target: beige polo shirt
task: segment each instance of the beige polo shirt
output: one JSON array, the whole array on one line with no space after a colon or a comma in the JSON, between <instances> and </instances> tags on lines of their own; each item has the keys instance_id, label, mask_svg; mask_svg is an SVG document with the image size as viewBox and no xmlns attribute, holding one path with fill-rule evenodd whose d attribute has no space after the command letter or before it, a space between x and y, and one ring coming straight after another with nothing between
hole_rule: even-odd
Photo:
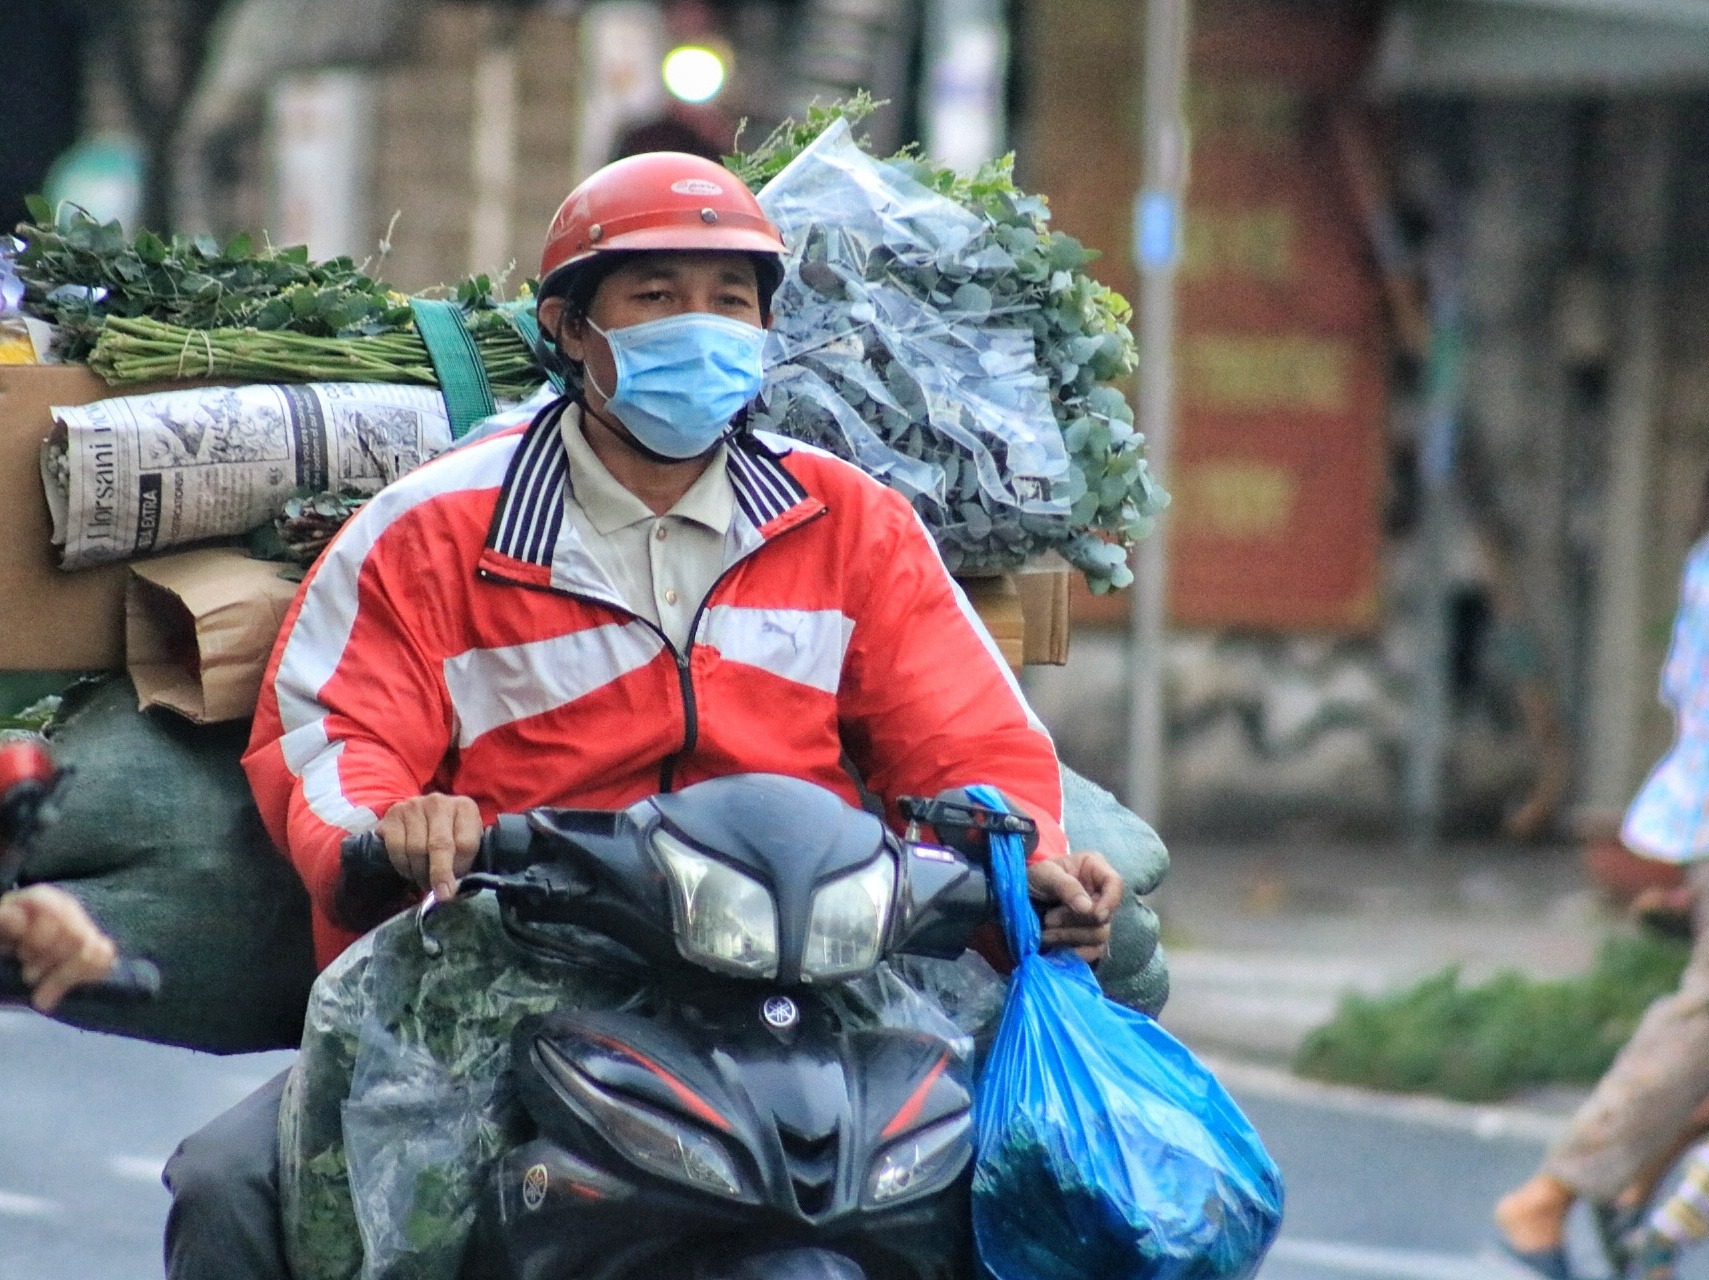
<instances>
[{"instance_id":1,"label":"beige polo shirt","mask_svg":"<svg viewBox=\"0 0 1709 1280\"><path fill-rule=\"evenodd\" d=\"M736 499L727 474L726 447L721 445L708 467L670 511L660 517L611 475L582 435L579 411L562 414L561 429L567 455L568 476L567 515L592 555L611 580L620 598L633 612L657 625L679 651L685 650L694 615L727 563Z\"/></svg>"}]
</instances>

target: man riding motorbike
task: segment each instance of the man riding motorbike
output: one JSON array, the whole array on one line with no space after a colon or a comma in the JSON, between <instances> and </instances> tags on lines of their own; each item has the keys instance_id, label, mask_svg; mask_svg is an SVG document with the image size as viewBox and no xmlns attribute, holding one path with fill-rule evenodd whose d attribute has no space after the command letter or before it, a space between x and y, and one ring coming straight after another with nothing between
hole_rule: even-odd
<instances>
[{"instance_id":1,"label":"man riding motorbike","mask_svg":"<svg viewBox=\"0 0 1709 1280\"><path fill-rule=\"evenodd\" d=\"M907 501L854 468L823 453L746 431L743 410L762 385L760 355L781 270L782 240L742 184L715 163L676 153L653 153L610 164L572 192L554 218L542 257L538 311L541 331L581 373L579 390L546 408L529 426L461 447L386 488L349 523L303 584L266 674L246 766L265 821L309 887L320 963L406 901L356 904L340 897L339 844L350 833L379 828L394 866L416 888L448 898L475 854L482 824L538 805L615 807L708 778L753 771L795 775L859 804L866 791L898 825L897 797L990 782L1038 821L1040 840L1028 881L1044 913L1044 943L1101 956L1123 883L1098 853L1067 853L1055 750ZM285 1276L279 1245L275 1124L282 1081L276 1081L180 1146L165 1175L175 1197L165 1246L170 1277Z\"/></svg>"}]
</instances>

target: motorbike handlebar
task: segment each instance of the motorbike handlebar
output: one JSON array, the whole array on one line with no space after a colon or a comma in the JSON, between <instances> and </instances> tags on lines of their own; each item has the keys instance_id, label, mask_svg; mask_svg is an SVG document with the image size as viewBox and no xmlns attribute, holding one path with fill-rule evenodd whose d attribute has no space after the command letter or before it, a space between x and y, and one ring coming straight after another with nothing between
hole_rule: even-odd
<instances>
[{"instance_id":1,"label":"motorbike handlebar","mask_svg":"<svg viewBox=\"0 0 1709 1280\"><path fill-rule=\"evenodd\" d=\"M359 884L396 889L406 884L406 880L393 866L383 837L376 830L346 837L341 844L341 871L346 880ZM526 818L521 815L505 815L494 825L483 829L478 850L468 872L488 872L517 869L528 861L529 838Z\"/></svg>"},{"instance_id":2,"label":"motorbike handlebar","mask_svg":"<svg viewBox=\"0 0 1709 1280\"><path fill-rule=\"evenodd\" d=\"M363 932L396 911L416 888L393 866L383 838L377 830L345 837L341 844L340 880L336 897L335 918L352 929ZM514 872L524 869L532 860L530 829L525 815L501 815L497 823L484 829L476 856L467 873Z\"/></svg>"},{"instance_id":3,"label":"motorbike handlebar","mask_svg":"<svg viewBox=\"0 0 1709 1280\"><path fill-rule=\"evenodd\" d=\"M106 978L74 987L67 995L66 1002L106 1005L129 1005L150 1002L158 996L161 980L158 968L149 960L130 957L119 957ZM17 961L9 957L0 957L0 1005L28 1003L32 988L23 981L22 971Z\"/></svg>"},{"instance_id":4,"label":"motorbike handlebar","mask_svg":"<svg viewBox=\"0 0 1709 1280\"><path fill-rule=\"evenodd\" d=\"M520 814L502 814L482 832L476 855L460 879L469 891L494 890L535 918L582 925L608 934L647 954L655 950L675 958L679 952L666 919L643 923L648 908L638 905L657 896L632 845L643 833L605 821L605 811L536 810ZM904 856L899 867L909 878L908 906L897 915L896 951L948 958L961 954L973 929L990 917L990 903L983 856L945 856L945 846L937 846L921 857ZM421 889L395 868L378 831L346 836L341 843L339 878L330 907L334 921L353 932L365 932L420 900ZM968 805L923 810L917 815L955 833L959 822L976 828L966 835L981 840L991 828L1025 834L1034 824L1022 816L1000 827L1010 815L967 818ZM917 847L912 835L904 848Z\"/></svg>"}]
</instances>

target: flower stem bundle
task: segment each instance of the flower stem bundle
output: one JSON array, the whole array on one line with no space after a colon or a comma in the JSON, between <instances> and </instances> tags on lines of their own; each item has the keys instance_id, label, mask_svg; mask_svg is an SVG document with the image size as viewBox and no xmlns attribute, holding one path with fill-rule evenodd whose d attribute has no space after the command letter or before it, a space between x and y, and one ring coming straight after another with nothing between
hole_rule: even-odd
<instances>
[{"instance_id":1,"label":"flower stem bundle","mask_svg":"<svg viewBox=\"0 0 1709 1280\"><path fill-rule=\"evenodd\" d=\"M362 382L437 385L437 377L422 339L412 330L348 337L321 337L292 331L243 328L190 329L148 318L107 317L88 362L105 380L118 386L194 377L269 382ZM537 387L542 377L530 349L508 324L500 320L472 326L479 357L496 396L511 399L524 398Z\"/></svg>"}]
</instances>

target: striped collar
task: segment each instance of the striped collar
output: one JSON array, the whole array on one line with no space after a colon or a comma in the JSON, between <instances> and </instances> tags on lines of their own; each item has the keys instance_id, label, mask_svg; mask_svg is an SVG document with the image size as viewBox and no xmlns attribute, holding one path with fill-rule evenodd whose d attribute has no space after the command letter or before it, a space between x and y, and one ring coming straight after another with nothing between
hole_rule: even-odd
<instances>
[{"instance_id":1,"label":"striped collar","mask_svg":"<svg viewBox=\"0 0 1709 1280\"><path fill-rule=\"evenodd\" d=\"M524 433L511 461L488 534L487 549L516 562L543 567L551 566L565 517L568 461L558 422L571 401L562 397L541 411ZM763 537L779 531L778 522L810 500L805 487L783 466L782 457L745 431L732 436L726 457L728 474L740 514Z\"/></svg>"}]
</instances>

